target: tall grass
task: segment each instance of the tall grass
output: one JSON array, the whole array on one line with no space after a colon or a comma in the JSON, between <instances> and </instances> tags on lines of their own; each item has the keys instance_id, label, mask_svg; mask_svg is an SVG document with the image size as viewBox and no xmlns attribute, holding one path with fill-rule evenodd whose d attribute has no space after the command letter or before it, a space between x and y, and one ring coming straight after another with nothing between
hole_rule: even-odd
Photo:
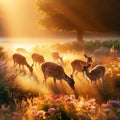
<instances>
[{"instance_id":1,"label":"tall grass","mask_svg":"<svg viewBox=\"0 0 120 120\"><path fill-rule=\"evenodd\" d=\"M3 48L1 48L0 51L0 57L2 67L0 67L0 98L2 98L4 94L7 98L4 99L9 100L5 103L2 102L4 101L0 101L1 106L7 103L8 103L11 109L13 104L10 103L11 97L8 93L8 91L12 88L13 92L14 90L18 89L18 93L23 94L24 96L26 89L31 95L31 90L33 93L37 92L37 98L39 93L39 99L38 97L36 102L35 98L33 103L28 100L27 103L24 99L21 103L22 103L22 111L19 105L17 103L15 109L10 111L10 113L6 114L12 116L14 111L17 111L16 120L28 119L33 120L33 119L38 120L38 119L43 120L44 118L43 117L50 117L54 120L55 119L61 120L65 118L68 119L77 119L75 120L84 119L93 119L103 120L108 119L109 116L106 109L106 114L103 109L101 113L101 108L100 104L105 103L106 103L110 100L118 100L119 102L120 96L120 72L119 74L120 68L120 60L118 55L115 59L110 59L107 63L103 61L104 62L100 64L105 65L106 71L104 82L104 86L103 86L98 82L96 88L91 84L90 80L87 79L86 76L79 72L77 75L74 75L75 85L76 91L78 95L78 99L75 98L74 95L72 97L70 96L74 93L66 83L67 82L63 81L63 86L61 86L60 81L57 81L57 88L55 88L52 78L48 78L48 79L46 83L48 84L42 90L42 83L44 79L40 66L34 66L34 74L32 77L26 69L26 73L22 73L18 71L14 68L10 66L11 65L13 61L9 61L9 64L8 64L4 61L8 58L5 58L5 53ZM44 55L46 61L53 61L51 57L50 52L49 50L53 50L58 51L62 54L63 54L64 63L63 68L67 75L69 75L72 73L72 69L70 65L71 61L77 58L85 60L84 56L84 52L89 53L93 53L94 50L101 47L106 47L109 49L113 46L118 52L119 54L120 50L120 41L116 40L117 41L102 41L104 42L96 41L92 41L81 43L77 42L52 44L51 46L47 47L42 47L42 48L38 46L34 48L34 52L37 52ZM111 108L109 108L110 116L112 120L112 115L119 117L119 108L115 108L113 107L115 111ZM84 107L84 104L82 107L84 108L79 108L75 105L81 105L81 101L82 97L83 99L82 103L95 107L96 108L93 112L92 114L88 106ZM37 105L36 111L39 114L35 114L35 116L32 116L30 107L36 107ZM96 106L92 105L88 102L92 97ZM48 97L53 94L61 95L63 96L58 96L53 99L52 97ZM51 110L55 111L56 114L53 113L51 117L49 113L50 109ZM102 57L106 62L108 56L102 56ZM41 112L45 113L42 117L38 116ZM30 57L26 59L31 63L32 63ZM59 100L59 103L56 103L57 100ZM103 118L100 119L101 115ZM40 110L44 110L42 111L38 111ZM95 116L95 112L97 113ZM93 64L97 65L96 63ZM65 100L67 99L68 101ZM98 106L96 105L99 104ZM8 119L7 117L6 120Z\"/></svg>"}]
</instances>

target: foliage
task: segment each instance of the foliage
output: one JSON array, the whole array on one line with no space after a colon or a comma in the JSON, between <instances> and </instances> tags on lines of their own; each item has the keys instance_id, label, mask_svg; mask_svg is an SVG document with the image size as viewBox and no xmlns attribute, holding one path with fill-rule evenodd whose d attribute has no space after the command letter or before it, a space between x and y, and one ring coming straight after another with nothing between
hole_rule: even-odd
<instances>
[{"instance_id":1,"label":"foliage","mask_svg":"<svg viewBox=\"0 0 120 120\"><path fill-rule=\"evenodd\" d=\"M102 46L110 48L113 46L119 51L120 51L120 41L118 40L112 40L108 41L105 41L101 43Z\"/></svg>"},{"instance_id":2,"label":"foliage","mask_svg":"<svg viewBox=\"0 0 120 120\"><path fill-rule=\"evenodd\" d=\"M37 11L39 15L38 21L40 28L41 26L48 29L63 31L76 31L78 36L78 40L84 39L82 37L84 31L98 31L102 32L113 31L120 31L120 17L119 13L120 5L120 1L118 0L103 0L99 1L93 0L92 1L88 0L68 0L70 1L62 0L51 0L47 1L41 0L37 0L36 5Z\"/></svg>"},{"instance_id":3,"label":"foliage","mask_svg":"<svg viewBox=\"0 0 120 120\"><path fill-rule=\"evenodd\" d=\"M112 100L111 100L106 103L101 104L103 105L98 105L95 99L93 98L86 100L84 98L80 97L77 99L76 100L74 95L67 96L69 95L50 95L48 96L41 97L39 98L35 98L33 101L33 103L35 103L32 107L31 105L31 110L33 114L33 116L35 120L40 119L40 120L44 119L48 119L55 120L53 119L60 120L70 120L72 119L77 120L81 119L82 120L93 120L95 119L100 120L104 120L108 119L117 118L116 120L120 117L119 115L120 105L120 101ZM46 104L46 100L47 102L48 109L47 110L39 109L44 104ZM39 103L43 103L43 104L39 104ZM36 106L38 107L35 107ZM33 109L34 108L36 109Z\"/></svg>"},{"instance_id":4,"label":"foliage","mask_svg":"<svg viewBox=\"0 0 120 120\"><path fill-rule=\"evenodd\" d=\"M14 74L9 75L8 72L7 67L8 69L7 62L5 60L5 55L4 48L2 47L0 47L0 99L1 97L0 102L0 108L2 104L8 105L9 103L10 98L9 100L10 96L9 97L8 92L13 83L14 78L15 78Z\"/></svg>"},{"instance_id":5,"label":"foliage","mask_svg":"<svg viewBox=\"0 0 120 120\"><path fill-rule=\"evenodd\" d=\"M74 75L76 84L75 86L77 94L78 92L79 97L77 98L76 99L74 95L70 95L69 92L71 92L64 83L63 88L65 87L66 89L62 91L63 94L59 94L61 92L58 92L58 94L52 94L54 91L52 85L49 84L50 94L43 94L41 90L41 88L38 84L39 90L39 95L41 96L35 95L38 97L32 96L32 98L28 97L29 93L32 93L29 91L26 93L20 89L20 91L16 93L16 89L13 83L14 77L15 79L14 73L10 74L9 66L7 66L7 63L2 60L1 59L0 74L0 98L4 97L1 95L4 95L8 98L4 98L5 99L9 101L11 97L7 92L10 90L9 88L13 87L13 91L15 95L15 100L20 100L20 102L16 102L15 105L15 109L11 111L11 106L14 107L12 103L8 103L9 107L4 106L4 105L3 101L0 102L1 106L0 111L0 118L8 120L12 119L19 120L23 119L36 120L42 120L46 119L51 120L102 120L119 120L120 116L120 93L119 95L120 89L120 73L119 75L120 68L119 61L120 63L119 57L115 57L117 58L112 59L107 64L103 63L106 69L105 79L104 84L104 86L97 84L96 88L93 87L81 74L81 73L75 76ZM71 60L72 55L71 54L74 49L74 53L78 53L83 50L93 52L96 48L103 47L103 46L108 48L110 49L113 45L119 52L119 46L116 45L120 43L117 39L117 41L105 41L101 42L97 41L93 41L85 42L82 44L78 42L65 43L59 44L61 43L55 44L46 48L47 50L43 50L42 46L40 49L38 45L35 49L35 53L37 47L37 53L39 50L42 54L41 50L42 48L44 55L49 55L48 51L50 49L62 52L67 56L67 51L69 51L69 59ZM34 83L29 81L31 79L28 74L26 75L20 74L24 82L23 81L23 83L26 89L27 88L27 84L25 84L25 82ZM65 61L68 64L64 66L64 67L67 72L69 72L69 66L68 68L69 63ZM27 95L27 99L25 99L26 97L25 97L21 100L21 96L22 97L25 96ZM62 88L58 86L58 90ZM33 87L36 84L32 84ZM18 79L18 81L21 80L22 79ZM105 56L105 60L106 62L106 58ZM40 76L40 72L39 70L39 74ZM19 96L17 96L18 94L19 92ZM19 97L20 99L16 98Z\"/></svg>"},{"instance_id":6,"label":"foliage","mask_svg":"<svg viewBox=\"0 0 120 120\"><path fill-rule=\"evenodd\" d=\"M96 29L99 31L101 30L97 28L101 28L99 24L101 24L112 29L118 30L120 16L119 18L119 12L118 12L120 7L119 2L118 0L117 1L111 0L112 1L104 0L100 1L92 0L93 1L85 0L80 0L82 1L76 0L68 0L70 1L56 0L58 1L53 0L45 1L41 0L37 0L37 4L36 2L38 13L39 11L40 16L39 21L40 19L40 23L42 23L49 28L60 29L67 29L71 30L74 29L91 30ZM99 21L101 23L96 23ZM89 13L87 12L88 10L89 12ZM88 18L90 19L85 19ZM45 14L42 14L43 13Z\"/></svg>"},{"instance_id":7,"label":"foliage","mask_svg":"<svg viewBox=\"0 0 120 120\"><path fill-rule=\"evenodd\" d=\"M119 52L120 52L120 41L118 40L111 40L109 41L102 41L104 42L96 41L87 41L82 43L75 41L76 42L71 42L67 43L69 42L64 43L60 43L54 44L52 46L53 49L58 50L62 52L71 51L72 53L73 50L77 52L78 51L82 51L83 50L88 51L92 53L95 49L102 47L105 47L109 49L112 48L113 45L115 49Z\"/></svg>"}]
</instances>

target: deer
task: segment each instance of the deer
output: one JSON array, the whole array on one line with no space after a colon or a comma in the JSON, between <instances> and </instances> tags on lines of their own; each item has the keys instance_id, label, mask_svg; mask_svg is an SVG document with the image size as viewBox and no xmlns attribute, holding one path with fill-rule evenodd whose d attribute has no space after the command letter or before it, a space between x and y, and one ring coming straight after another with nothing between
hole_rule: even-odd
<instances>
[{"instance_id":1,"label":"deer","mask_svg":"<svg viewBox=\"0 0 120 120\"><path fill-rule=\"evenodd\" d=\"M66 74L64 71L63 67L62 66L52 62L46 62L42 64L41 67L42 71L44 75L44 79L43 84L43 86L46 82L47 77L53 77L55 87L56 85L56 79L61 81L61 86L62 84L62 79L65 80L72 90L75 92L75 88L74 85L75 83L72 77L70 77L67 75Z\"/></svg>"},{"instance_id":2,"label":"deer","mask_svg":"<svg viewBox=\"0 0 120 120\"><path fill-rule=\"evenodd\" d=\"M103 83L105 71L105 67L101 65L97 65L93 68L92 69L89 73L88 68L92 65L90 64L86 65L88 66L84 66L82 71L85 71L86 75L91 81L91 84L93 80L94 81L94 85L96 85L96 81L100 79L102 79L102 83Z\"/></svg>"},{"instance_id":3,"label":"deer","mask_svg":"<svg viewBox=\"0 0 120 120\"><path fill-rule=\"evenodd\" d=\"M15 50L19 53L28 54L30 54L26 49L22 48L18 48Z\"/></svg>"},{"instance_id":4,"label":"deer","mask_svg":"<svg viewBox=\"0 0 120 120\"><path fill-rule=\"evenodd\" d=\"M79 59L75 59L75 60L71 62L72 69L73 71L71 75L74 76L72 75L76 72L74 71L78 72L82 72L84 66L87 65L92 62L92 57L88 57L89 56L85 55L84 54L85 58L87 58L87 62L84 61Z\"/></svg>"},{"instance_id":5,"label":"deer","mask_svg":"<svg viewBox=\"0 0 120 120\"><path fill-rule=\"evenodd\" d=\"M33 53L32 55L33 65L36 63L40 64L39 65L44 62L45 62L44 57L41 55L37 53Z\"/></svg>"},{"instance_id":6,"label":"deer","mask_svg":"<svg viewBox=\"0 0 120 120\"><path fill-rule=\"evenodd\" d=\"M32 67L33 65L30 66L27 62L25 57L22 55L17 53L13 54L14 67L16 63L17 64L19 65L19 69L22 64L23 68L24 70L24 65L28 68L31 73L33 73L33 68Z\"/></svg>"},{"instance_id":7,"label":"deer","mask_svg":"<svg viewBox=\"0 0 120 120\"><path fill-rule=\"evenodd\" d=\"M54 61L55 62L59 63L59 62L63 63L63 56L62 58L59 54L59 52L52 52L52 54L51 54Z\"/></svg>"}]
</instances>

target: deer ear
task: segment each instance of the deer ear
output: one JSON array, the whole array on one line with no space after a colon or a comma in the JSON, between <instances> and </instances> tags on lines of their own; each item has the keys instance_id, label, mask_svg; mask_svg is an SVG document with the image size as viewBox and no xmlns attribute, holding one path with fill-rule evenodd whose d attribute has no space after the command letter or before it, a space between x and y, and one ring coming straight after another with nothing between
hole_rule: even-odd
<instances>
[{"instance_id":1,"label":"deer ear","mask_svg":"<svg viewBox=\"0 0 120 120\"><path fill-rule=\"evenodd\" d=\"M34 64L32 64L31 66L32 68Z\"/></svg>"},{"instance_id":2,"label":"deer ear","mask_svg":"<svg viewBox=\"0 0 120 120\"><path fill-rule=\"evenodd\" d=\"M92 58L93 57L93 53L90 57Z\"/></svg>"},{"instance_id":3,"label":"deer ear","mask_svg":"<svg viewBox=\"0 0 120 120\"><path fill-rule=\"evenodd\" d=\"M85 54L84 56L87 58L88 56Z\"/></svg>"},{"instance_id":4,"label":"deer ear","mask_svg":"<svg viewBox=\"0 0 120 120\"><path fill-rule=\"evenodd\" d=\"M73 79L73 75L71 73L70 77Z\"/></svg>"}]
</instances>

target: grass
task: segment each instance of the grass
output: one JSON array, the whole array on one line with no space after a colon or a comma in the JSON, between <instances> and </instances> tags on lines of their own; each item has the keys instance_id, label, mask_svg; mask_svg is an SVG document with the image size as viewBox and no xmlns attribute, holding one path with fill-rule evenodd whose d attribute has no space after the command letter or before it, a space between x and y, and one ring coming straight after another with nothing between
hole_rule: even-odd
<instances>
[{"instance_id":1,"label":"grass","mask_svg":"<svg viewBox=\"0 0 120 120\"><path fill-rule=\"evenodd\" d=\"M1 46L0 53L1 62L0 71L0 98L4 98L0 102L1 107L0 110L0 116L2 120L14 120L12 119L19 120L45 120L43 119L53 120L107 120L105 119L112 120L119 120L120 116L120 72L119 74L120 68L120 61L119 57L120 47L120 43L117 39L116 41L112 41L96 42L92 41L81 44L77 42L57 44L53 44L48 48L42 47L33 48L33 51L44 55L46 61L54 61L51 57L50 51L47 49L52 50L59 51L62 56L63 54L64 64L63 66L65 71L68 76L72 73L72 69L70 65L71 61L77 58L80 59L85 60L84 55L86 53L93 54L94 50L100 47L106 47L110 50L112 46L118 51L117 56L112 57L107 55L101 55L103 61L98 62L95 55L93 55L93 66L100 64L105 65L106 71L104 82L104 86L100 86L99 80L95 89L93 85L92 85L90 81L80 72L76 75L74 75L75 85L76 91L78 95L78 98L75 97L73 92L65 81L63 81L63 85L61 87L60 81L57 81L57 88L55 88L52 78L48 78L46 86L42 87L43 79L43 75L40 66L34 66L34 73L32 76L29 72L27 68L25 68L26 72L24 73L19 71L17 67L16 69L12 67L13 62L11 56L8 58L5 57L6 52L4 52L4 48ZM17 98L23 97L23 95L27 97L27 101L25 98L18 102L15 100L21 100ZM29 63L32 63L30 56L26 58ZM5 61L8 59L10 60L6 63ZM15 107L12 109L13 105ZM4 101L6 98L6 102Z\"/></svg>"}]
</instances>

